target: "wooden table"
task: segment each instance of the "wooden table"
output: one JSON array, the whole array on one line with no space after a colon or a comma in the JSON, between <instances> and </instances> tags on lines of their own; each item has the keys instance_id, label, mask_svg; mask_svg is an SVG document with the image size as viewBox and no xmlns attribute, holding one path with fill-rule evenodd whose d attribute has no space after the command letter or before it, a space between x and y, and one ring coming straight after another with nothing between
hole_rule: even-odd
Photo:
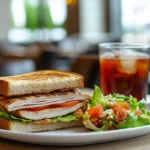
<instances>
[{"instance_id":1,"label":"wooden table","mask_svg":"<svg viewBox=\"0 0 150 150\"><path fill-rule=\"evenodd\" d=\"M71 150L69 149L74 150L149 150L150 148L150 133L139 137L133 138L117 141L103 143L90 145L82 146L64 147L61 146L59 147L47 145L48 146L24 143L11 140L7 140L7 139L0 138L0 150ZM93 91L89 89L83 89L84 92L88 91L88 93L92 94Z\"/></svg>"}]
</instances>

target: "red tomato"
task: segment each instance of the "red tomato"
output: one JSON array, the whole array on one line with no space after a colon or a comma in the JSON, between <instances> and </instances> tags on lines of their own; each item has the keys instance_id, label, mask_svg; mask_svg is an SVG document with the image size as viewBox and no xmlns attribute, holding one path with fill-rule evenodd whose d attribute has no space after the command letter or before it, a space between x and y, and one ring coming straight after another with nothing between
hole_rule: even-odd
<instances>
[{"instance_id":1,"label":"red tomato","mask_svg":"<svg viewBox=\"0 0 150 150\"><path fill-rule=\"evenodd\" d=\"M77 100L75 101L66 102L61 104L55 104L51 106L55 107L70 107L75 105L81 102L82 101Z\"/></svg>"},{"instance_id":2,"label":"red tomato","mask_svg":"<svg viewBox=\"0 0 150 150\"><path fill-rule=\"evenodd\" d=\"M78 100L74 101L67 102L60 104L56 104L45 106L37 107L33 108L29 108L25 110L34 111L38 111L50 108L57 108L66 107L70 107L75 105L81 102Z\"/></svg>"},{"instance_id":3,"label":"red tomato","mask_svg":"<svg viewBox=\"0 0 150 150\"><path fill-rule=\"evenodd\" d=\"M91 118L97 118L101 116L103 112L103 107L101 105L97 105L92 107L88 110L87 111Z\"/></svg>"},{"instance_id":4,"label":"red tomato","mask_svg":"<svg viewBox=\"0 0 150 150\"><path fill-rule=\"evenodd\" d=\"M126 109L119 106L117 106L113 109L114 113L115 117L116 115L115 121L119 124L125 120L126 120L127 116L127 110Z\"/></svg>"},{"instance_id":5,"label":"red tomato","mask_svg":"<svg viewBox=\"0 0 150 150\"><path fill-rule=\"evenodd\" d=\"M42 110L47 109L50 107L48 106L40 106L42 107L29 108L24 110L34 111L38 111Z\"/></svg>"}]
</instances>

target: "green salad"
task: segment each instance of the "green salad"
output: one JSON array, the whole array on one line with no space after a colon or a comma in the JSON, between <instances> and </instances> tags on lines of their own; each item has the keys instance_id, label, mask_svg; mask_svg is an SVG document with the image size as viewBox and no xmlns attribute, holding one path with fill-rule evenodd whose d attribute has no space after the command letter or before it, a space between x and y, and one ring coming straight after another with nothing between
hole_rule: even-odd
<instances>
[{"instance_id":1,"label":"green salad","mask_svg":"<svg viewBox=\"0 0 150 150\"><path fill-rule=\"evenodd\" d=\"M150 111L146 110L146 102L143 98L142 100L138 102L137 99L132 96L127 96L119 94L112 94L104 96L101 92L100 88L96 85L95 88L91 102L90 100L86 111L83 116L83 123L85 127L95 131L103 131L117 129L129 128L133 127L137 127L146 125L150 125Z\"/></svg>"}]
</instances>

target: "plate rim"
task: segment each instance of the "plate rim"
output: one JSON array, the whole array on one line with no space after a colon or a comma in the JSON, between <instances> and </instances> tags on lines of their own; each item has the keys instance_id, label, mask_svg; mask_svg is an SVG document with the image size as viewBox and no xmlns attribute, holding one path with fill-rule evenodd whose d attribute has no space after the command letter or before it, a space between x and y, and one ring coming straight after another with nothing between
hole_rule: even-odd
<instances>
[{"instance_id":1,"label":"plate rim","mask_svg":"<svg viewBox=\"0 0 150 150\"><path fill-rule=\"evenodd\" d=\"M142 126L138 127L123 129L115 130L106 131L102 132L87 132L84 127L81 127L81 131L83 132L78 131L81 133L73 132L68 133L68 129L73 131L72 128L68 128L66 133L63 133L63 128L61 131L61 135L57 130L57 133L53 132L53 134L50 134L51 132L52 131L35 133L30 133L18 132L0 129L0 137L3 138L15 141L40 145L44 145L63 146L78 146L85 145L94 144L98 143L111 142L119 140L127 139L145 135L150 133L150 125L145 125L147 126ZM77 127L76 127L74 128L79 128Z\"/></svg>"},{"instance_id":2,"label":"plate rim","mask_svg":"<svg viewBox=\"0 0 150 150\"><path fill-rule=\"evenodd\" d=\"M143 129L150 128L150 125L146 125L144 126L134 127L130 128L120 129L105 131L91 131L87 132L89 131L85 132L87 131L80 133L73 133L75 132L70 133L66 133L60 132L64 134L57 134L53 133L55 132L54 130L52 135L51 132L52 131L36 132L31 133L27 132L22 132L12 131L8 130L0 129L0 133L1 132L8 134L12 134L24 136L38 136L43 137L41 136L48 137L65 137L63 136L68 137L74 137L78 136L82 137L83 136L104 135L121 133L127 131L125 132L135 131ZM70 130L73 128L68 128L68 130ZM150 130L148 131L146 132L149 133L150 131ZM45 133L50 133L48 134L43 134ZM82 127L80 128L84 128L86 127ZM60 130L62 131L64 130L62 129ZM59 131L59 130L55 130L58 131ZM0 136L1 138L1 134Z\"/></svg>"}]
</instances>

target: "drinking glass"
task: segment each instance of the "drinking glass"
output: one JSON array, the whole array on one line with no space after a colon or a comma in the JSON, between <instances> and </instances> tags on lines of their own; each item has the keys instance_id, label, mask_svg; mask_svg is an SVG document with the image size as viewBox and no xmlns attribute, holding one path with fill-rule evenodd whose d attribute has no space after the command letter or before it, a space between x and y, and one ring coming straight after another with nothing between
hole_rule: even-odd
<instances>
[{"instance_id":1,"label":"drinking glass","mask_svg":"<svg viewBox=\"0 0 150 150\"><path fill-rule=\"evenodd\" d=\"M101 43L103 44L99 44L99 52L100 70L100 74L101 88L104 95L106 95L112 93L116 93L123 94L128 96L131 95L135 97L139 100L146 97L148 90L148 81L149 61L149 45L143 44L134 44L114 43Z\"/></svg>"}]
</instances>

